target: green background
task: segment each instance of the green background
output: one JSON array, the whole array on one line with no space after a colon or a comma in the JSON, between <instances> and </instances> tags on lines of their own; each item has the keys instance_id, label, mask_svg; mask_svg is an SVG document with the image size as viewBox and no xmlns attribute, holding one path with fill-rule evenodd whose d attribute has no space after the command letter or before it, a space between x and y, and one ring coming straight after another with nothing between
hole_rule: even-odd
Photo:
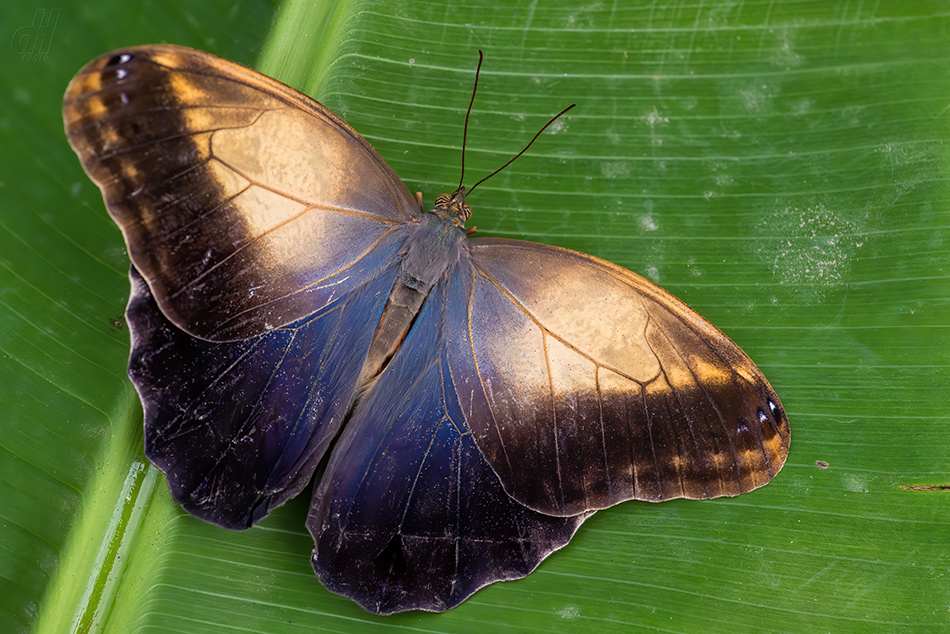
<instances>
[{"instance_id":1,"label":"green background","mask_svg":"<svg viewBox=\"0 0 950 634\"><path fill-rule=\"evenodd\" d=\"M188 2L63 2L46 58L23 59L21 43L38 10L55 8L30 0L0 6L0 521L0 633L377 631L484 632L486 627L515 632L933 632L950 629L950 491L950 375L948 124L950 120L950 6L945 2L786 1L631 3L366 1L346 3ZM738 498L708 502L628 503L593 516L570 544L524 580L490 586L450 613L375 617L321 588L309 568L304 495L245 533L226 532L188 517L170 500L162 475L143 461L141 411L125 373L129 336L121 320L128 289L123 241L63 136L60 108L65 85L82 64L113 47L157 42L191 45L258 68L320 99L360 131L426 203L457 185L461 128L479 48L487 56L469 134L468 182L507 161L551 115L574 101L579 105L509 169L481 187L470 200L479 234L524 238L586 251L640 272L682 298L731 336L759 365L780 395L792 424L792 447L786 467L768 487Z\"/></svg>"}]
</instances>

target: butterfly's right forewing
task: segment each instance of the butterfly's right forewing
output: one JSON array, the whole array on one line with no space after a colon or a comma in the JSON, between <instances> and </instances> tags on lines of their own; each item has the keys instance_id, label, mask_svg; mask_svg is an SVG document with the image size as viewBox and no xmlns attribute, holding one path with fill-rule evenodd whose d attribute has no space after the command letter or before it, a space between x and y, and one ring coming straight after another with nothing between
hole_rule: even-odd
<instances>
[{"instance_id":1,"label":"butterfly's right forewing","mask_svg":"<svg viewBox=\"0 0 950 634\"><path fill-rule=\"evenodd\" d=\"M215 341L234 340L258 335L321 309L364 281L351 273L354 265L369 254L394 253L399 243L392 236L420 211L408 190L366 141L337 116L313 100L264 75L206 53L175 46L146 46L119 50L96 59L81 70L68 87L63 105L67 135L89 175L101 188L108 210L123 232L133 264L147 282L161 310L175 324L194 336Z\"/></svg>"}]
</instances>

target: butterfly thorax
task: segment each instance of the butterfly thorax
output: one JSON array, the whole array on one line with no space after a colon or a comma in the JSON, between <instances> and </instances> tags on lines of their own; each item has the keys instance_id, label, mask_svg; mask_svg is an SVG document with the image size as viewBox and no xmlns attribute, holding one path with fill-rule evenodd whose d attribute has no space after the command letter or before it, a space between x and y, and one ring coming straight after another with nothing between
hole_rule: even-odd
<instances>
[{"instance_id":1,"label":"butterfly thorax","mask_svg":"<svg viewBox=\"0 0 950 634\"><path fill-rule=\"evenodd\" d=\"M439 196L433 209L407 226L407 236L400 254L401 261L398 275L389 295L360 375L358 385L365 386L380 374L402 343L425 300L438 282L449 277L462 256L467 239L463 225L471 213L471 209L464 202L464 188L451 195L444 194Z\"/></svg>"}]
</instances>

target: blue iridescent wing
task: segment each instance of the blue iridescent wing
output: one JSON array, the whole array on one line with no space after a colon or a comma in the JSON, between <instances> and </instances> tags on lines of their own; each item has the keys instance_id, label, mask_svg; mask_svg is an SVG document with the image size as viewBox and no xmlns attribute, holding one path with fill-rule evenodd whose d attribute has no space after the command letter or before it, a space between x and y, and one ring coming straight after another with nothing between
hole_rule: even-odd
<instances>
[{"instance_id":1,"label":"blue iridescent wing","mask_svg":"<svg viewBox=\"0 0 950 634\"><path fill-rule=\"evenodd\" d=\"M567 543L587 514L564 518L535 513L510 498L474 443L454 387L455 378L448 357L450 340L457 335L445 329L453 314L464 321L472 280L470 275L457 275L433 289L406 340L384 372L361 398L332 452L313 497L307 524L314 538L313 566L318 577L329 590L351 598L369 611L385 614L413 609L440 611L456 606L480 588L492 582L525 577L550 553Z\"/></svg>"},{"instance_id":2,"label":"blue iridescent wing","mask_svg":"<svg viewBox=\"0 0 950 634\"><path fill-rule=\"evenodd\" d=\"M366 274L363 284L316 313L287 326L253 338L231 342L209 342L191 336L175 326L159 310L145 282L133 267L130 274L133 289L126 316L133 341L128 372L142 400L145 418L145 447L148 458L165 473L173 497L189 512L209 522L231 529L245 529L305 487L354 400L355 383L395 276L396 260L379 262L379 270Z\"/></svg>"}]
</instances>

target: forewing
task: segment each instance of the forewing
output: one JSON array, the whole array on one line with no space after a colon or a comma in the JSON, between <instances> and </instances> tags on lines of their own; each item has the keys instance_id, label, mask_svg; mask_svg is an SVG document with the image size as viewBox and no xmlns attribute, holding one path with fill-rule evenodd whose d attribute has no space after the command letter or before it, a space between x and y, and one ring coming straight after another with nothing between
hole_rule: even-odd
<instances>
[{"instance_id":1,"label":"forewing","mask_svg":"<svg viewBox=\"0 0 950 634\"><path fill-rule=\"evenodd\" d=\"M512 500L478 450L465 423L448 360L446 339L455 335L444 331L446 311L464 310L471 288L471 276L457 277L434 288L403 345L379 379L361 398L332 452L313 497L307 525L314 538L313 566L319 579L331 591L349 597L371 612L385 614L413 609L440 611L452 608L488 583L525 577L550 553L566 544L586 515L566 518L541 515Z\"/></svg>"},{"instance_id":2,"label":"forewing","mask_svg":"<svg viewBox=\"0 0 950 634\"><path fill-rule=\"evenodd\" d=\"M109 212L122 230L132 262L146 280L160 308L172 322L190 334L207 340L224 341L255 336L320 310L363 282L350 270L373 250L393 253L399 246L392 233L420 212L411 194L369 144L342 120L315 101L266 76L209 54L177 46L147 46L116 50L92 61L77 74L66 91L63 111L67 136L90 177L100 186Z\"/></svg>"},{"instance_id":3,"label":"forewing","mask_svg":"<svg viewBox=\"0 0 950 634\"><path fill-rule=\"evenodd\" d=\"M783 466L789 447L789 425L780 401L761 372L731 340L672 295L626 269L584 254L539 244L500 239L472 240L473 285L465 313L453 313L447 328L456 333L448 357L463 413L477 445L512 497L538 512L568 516L631 499L658 501L681 497L695 499L737 495L766 484Z\"/></svg>"},{"instance_id":4,"label":"forewing","mask_svg":"<svg viewBox=\"0 0 950 634\"><path fill-rule=\"evenodd\" d=\"M353 402L356 380L394 278L396 262L379 262L379 269L360 286L314 314L285 327L249 339L232 342L211 342L192 337L168 321L155 303L146 283L133 267L130 273L132 291L127 316L132 339L129 373L143 404L145 419L145 447L148 458L165 473L172 494L185 510L211 523L234 529L245 529L298 492L309 482L314 470Z\"/></svg>"}]
</instances>

